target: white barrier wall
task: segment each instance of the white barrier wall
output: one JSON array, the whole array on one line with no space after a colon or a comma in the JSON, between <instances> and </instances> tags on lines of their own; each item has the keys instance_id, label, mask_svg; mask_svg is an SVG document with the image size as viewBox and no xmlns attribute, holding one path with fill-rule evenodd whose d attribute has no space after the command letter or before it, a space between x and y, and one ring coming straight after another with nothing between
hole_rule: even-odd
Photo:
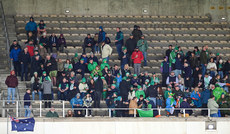
<instances>
[{"instance_id":1,"label":"white barrier wall","mask_svg":"<svg viewBox=\"0 0 230 134\"><path fill-rule=\"evenodd\" d=\"M230 119L213 119L217 124L217 129L215 132L214 130L210 131L205 130L205 121L209 120L206 118L189 118L187 119L179 118L123 118L68 118L50 119L44 118L36 118L35 128L35 132L28 132L25 134L85 134L230 134ZM7 118L0 118L0 134L7 134ZM9 121L9 134L14 134L17 132L11 132L11 125Z\"/></svg>"}]
</instances>

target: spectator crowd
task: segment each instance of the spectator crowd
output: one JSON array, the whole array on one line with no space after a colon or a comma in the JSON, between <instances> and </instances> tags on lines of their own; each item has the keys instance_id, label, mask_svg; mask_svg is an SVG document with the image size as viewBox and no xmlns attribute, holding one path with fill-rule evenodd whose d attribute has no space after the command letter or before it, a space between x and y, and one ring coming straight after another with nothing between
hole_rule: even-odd
<instances>
[{"instance_id":1,"label":"spectator crowd","mask_svg":"<svg viewBox=\"0 0 230 134\"><path fill-rule=\"evenodd\" d=\"M33 16L25 27L27 35L27 41L23 47L15 40L10 48L10 57L13 63L14 69L7 78L5 83L8 87L8 99L7 104L15 104L15 89L18 85L17 75L21 78L21 82L30 80L31 84L31 91L27 90L23 100L30 100L30 91L32 95L32 101L37 93L39 100L44 100L45 108L51 108L51 102L54 98L53 93L57 92L59 100L69 101L73 108L100 108L101 99L105 101L108 108L166 108L167 116L174 115L178 116L181 111L173 108L211 108L211 117L226 116L230 114L229 110L219 112L217 108L229 108L230 102L228 86L230 82L229 76L230 70L230 58L225 63L219 53L214 54L209 49L207 45L200 47L196 46L193 51L184 52L180 46L175 46L169 45L169 49L165 52L165 56L160 66L162 81L156 73L150 73L141 69L141 66L148 66L147 54L148 44L139 26L135 25L133 30L128 39L124 41L124 35L121 28L116 28L116 36L114 40L120 64L112 66L110 64L110 57L113 51L111 40L100 25L99 32L94 34L91 38L91 34L87 34L82 45L83 53L79 56L77 51L72 59L68 59L64 62L59 57L58 53L63 52L67 45L65 38L62 33L58 38L53 32L48 38L47 35L46 25L42 19L39 24L35 24ZM123 117L134 116L135 111L131 109L129 110L112 110L112 116ZM74 113L69 109L67 117L71 117L75 116L79 117L83 116L82 110L74 110ZM31 102L25 102L26 116L30 115ZM48 116L58 116L52 114L55 108L52 108ZM205 116L209 112L206 110L202 110L201 114ZM194 112L186 109L186 114L190 115ZM86 54L86 48L90 48L90 55ZM131 72L130 66L134 67L134 72ZM89 112L87 116L91 116L91 109ZM156 111L153 111L155 116L157 115Z\"/></svg>"}]
</instances>

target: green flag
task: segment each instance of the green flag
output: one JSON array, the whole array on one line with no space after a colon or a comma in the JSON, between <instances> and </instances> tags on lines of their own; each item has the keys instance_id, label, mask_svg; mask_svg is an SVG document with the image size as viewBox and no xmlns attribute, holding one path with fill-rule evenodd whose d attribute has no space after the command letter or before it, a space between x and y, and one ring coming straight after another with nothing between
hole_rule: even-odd
<instances>
[{"instance_id":1,"label":"green flag","mask_svg":"<svg viewBox=\"0 0 230 134\"><path fill-rule=\"evenodd\" d=\"M226 92L220 87L216 87L213 91L213 95L215 96L215 99L217 102L220 97L221 97L222 93L226 94Z\"/></svg>"},{"instance_id":2,"label":"green flag","mask_svg":"<svg viewBox=\"0 0 230 134\"><path fill-rule=\"evenodd\" d=\"M153 117L153 110L147 110L137 109L139 116L140 117Z\"/></svg>"}]
</instances>

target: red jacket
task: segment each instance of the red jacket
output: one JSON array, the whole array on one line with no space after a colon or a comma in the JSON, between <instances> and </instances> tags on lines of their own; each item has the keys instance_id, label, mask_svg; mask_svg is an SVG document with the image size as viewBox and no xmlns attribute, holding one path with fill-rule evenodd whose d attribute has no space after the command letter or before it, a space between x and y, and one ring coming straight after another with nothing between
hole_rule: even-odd
<instances>
[{"instance_id":1,"label":"red jacket","mask_svg":"<svg viewBox=\"0 0 230 134\"><path fill-rule=\"evenodd\" d=\"M29 45L25 46L28 48L28 52L32 58L33 55L34 57L34 46Z\"/></svg>"},{"instance_id":2,"label":"red jacket","mask_svg":"<svg viewBox=\"0 0 230 134\"><path fill-rule=\"evenodd\" d=\"M10 75L10 77L9 75L5 81L5 84L9 87L14 88L18 86L18 80L16 76L12 75Z\"/></svg>"},{"instance_id":3,"label":"red jacket","mask_svg":"<svg viewBox=\"0 0 230 134\"><path fill-rule=\"evenodd\" d=\"M141 62L144 58L144 57L141 51L136 52L135 50L132 54L131 58L132 58L134 64L141 64Z\"/></svg>"}]
</instances>

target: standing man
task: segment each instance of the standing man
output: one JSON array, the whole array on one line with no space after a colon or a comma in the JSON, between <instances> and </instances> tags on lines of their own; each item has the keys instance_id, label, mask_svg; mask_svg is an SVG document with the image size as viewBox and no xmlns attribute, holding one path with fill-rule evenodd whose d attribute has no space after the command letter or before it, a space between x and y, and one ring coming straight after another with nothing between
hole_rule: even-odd
<instances>
[{"instance_id":1,"label":"standing man","mask_svg":"<svg viewBox=\"0 0 230 134\"><path fill-rule=\"evenodd\" d=\"M43 97L45 101L46 99L45 104L45 108L51 108L52 93L53 84L52 83L49 77L50 76L46 76L46 72L43 72L43 75L45 75L43 80L45 81L42 82L41 89L43 89Z\"/></svg>"},{"instance_id":2,"label":"standing man","mask_svg":"<svg viewBox=\"0 0 230 134\"><path fill-rule=\"evenodd\" d=\"M112 53L112 48L107 44L104 43L106 42L102 42L101 49L102 56L102 60L106 59L107 61L108 64L109 62L109 57Z\"/></svg>"},{"instance_id":3,"label":"standing man","mask_svg":"<svg viewBox=\"0 0 230 134\"><path fill-rule=\"evenodd\" d=\"M15 89L18 85L18 80L16 76L15 77L15 72L13 69L10 74L5 81L5 85L6 84L8 88L7 91L8 89L7 102L8 106L10 103L10 98L12 95L12 104L15 104L14 99L15 101Z\"/></svg>"},{"instance_id":4,"label":"standing man","mask_svg":"<svg viewBox=\"0 0 230 134\"><path fill-rule=\"evenodd\" d=\"M167 50L166 51L166 56L169 57L170 57L170 53L172 52L172 45L169 45L169 49Z\"/></svg>"},{"instance_id":5,"label":"standing man","mask_svg":"<svg viewBox=\"0 0 230 134\"><path fill-rule=\"evenodd\" d=\"M121 53L122 51L123 41L124 35L123 37L123 32L119 31L121 30L118 26L116 29L117 33L115 39L115 43L119 58L120 59Z\"/></svg>"},{"instance_id":6,"label":"standing man","mask_svg":"<svg viewBox=\"0 0 230 134\"><path fill-rule=\"evenodd\" d=\"M207 105L209 110L210 108L210 117L218 117L218 110L219 106L216 102L215 100L215 96L213 94L212 96L211 94L210 99L208 99L208 104Z\"/></svg>"},{"instance_id":7,"label":"standing man","mask_svg":"<svg viewBox=\"0 0 230 134\"><path fill-rule=\"evenodd\" d=\"M95 85L94 100L94 108L100 108L100 100L102 95L103 89L103 82L101 78L99 76L97 80L96 80L94 85Z\"/></svg>"},{"instance_id":8,"label":"standing man","mask_svg":"<svg viewBox=\"0 0 230 134\"><path fill-rule=\"evenodd\" d=\"M141 38L137 43L137 47L139 47L139 48L142 53L144 57L144 66L147 66L147 53L148 45L146 40L143 39L145 38L144 35L142 35Z\"/></svg>"},{"instance_id":9,"label":"standing man","mask_svg":"<svg viewBox=\"0 0 230 134\"><path fill-rule=\"evenodd\" d=\"M202 69L202 76L203 78L206 72L206 68L208 63L208 56L206 51L206 47L204 46L203 45L202 50L200 54L200 61Z\"/></svg>"},{"instance_id":10,"label":"standing man","mask_svg":"<svg viewBox=\"0 0 230 134\"><path fill-rule=\"evenodd\" d=\"M164 87L168 86L166 84L166 80L169 75L169 72L171 72L171 63L168 62L168 57L166 57L168 56L164 57L164 61L161 63L161 67L162 79L162 86Z\"/></svg>"},{"instance_id":11,"label":"standing man","mask_svg":"<svg viewBox=\"0 0 230 134\"><path fill-rule=\"evenodd\" d=\"M135 25L134 26L134 30L132 31L132 35L133 35L135 40L135 44L137 44L137 42L141 39L142 31L141 31L139 26Z\"/></svg>"},{"instance_id":12,"label":"standing man","mask_svg":"<svg viewBox=\"0 0 230 134\"><path fill-rule=\"evenodd\" d=\"M105 38L106 32L103 31L103 27L101 26L99 27L98 40L98 48L101 48L102 43L106 41L105 40L106 36ZM99 51L99 50L98 49L98 51Z\"/></svg>"},{"instance_id":13,"label":"standing man","mask_svg":"<svg viewBox=\"0 0 230 134\"><path fill-rule=\"evenodd\" d=\"M140 52L138 47L137 46L134 52L133 52L131 57L133 61L134 65L134 74L135 74L139 75L140 73L141 63L144 58L144 57L141 51Z\"/></svg>"},{"instance_id":14,"label":"standing man","mask_svg":"<svg viewBox=\"0 0 230 134\"><path fill-rule=\"evenodd\" d=\"M30 93L31 93L30 89L27 89L25 94L24 97L24 103L25 113L25 117L30 117L31 111L31 104L30 99L31 101L30 97Z\"/></svg>"},{"instance_id":15,"label":"standing man","mask_svg":"<svg viewBox=\"0 0 230 134\"><path fill-rule=\"evenodd\" d=\"M14 47L11 51L10 54L10 58L13 62L13 64L16 76L20 76L20 63L18 58L21 51L20 47L19 49L17 45L15 46Z\"/></svg>"},{"instance_id":16,"label":"standing man","mask_svg":"<svg viewBox=\"0 0 230 134\"><path fill-rule=\"evenodd\" d=\"M56 85L57 69L57 63L55 59L49 55L47 55L46 58L45 67L48 72L49 75L53 83L53 85Z\"/></svg>"},{"instance_id":17,"label":"standing man","mask_svg":"<svg viewBox=\"0 0 230 134\"><path fill-rule=\"evenodd\" d=\"M130 38L126 40L125 46L126 46L128 54L129 54L129 60L131 56L136 47L136 43L135 39L134 39L132 34L130 34ZM130 66L130 63L129 64Z\"/></svg>"},{"instance_id":18,"label":"standing man","mask_svg":"<svg viewBox=\"0 0 230 134\"><path fill-rule=\"evenodd\" d=\"M27 47L25 48L24 49L20 54L19 57L19 61L21 65L21 81L23 81L24 73L25 75L25 81L29 80L27 79L28 71L28 64L29 64L31 60L30 56L28 52L28 48Z\"/></svg>"},{"instance_id":19,"label":"standing man","mask_svg":"<svg viewBox=\"0 0 230 134\"><path fill-rule=\"evenodd\" d=\"M86 46L87 47L91 48L92 53L94 53L94 43L93 45L94 41L90 34L87 34L87 36L84 40L84 43L82 47L83 47L83 53L85 53Z\"/></svg>"}]
</instances>

